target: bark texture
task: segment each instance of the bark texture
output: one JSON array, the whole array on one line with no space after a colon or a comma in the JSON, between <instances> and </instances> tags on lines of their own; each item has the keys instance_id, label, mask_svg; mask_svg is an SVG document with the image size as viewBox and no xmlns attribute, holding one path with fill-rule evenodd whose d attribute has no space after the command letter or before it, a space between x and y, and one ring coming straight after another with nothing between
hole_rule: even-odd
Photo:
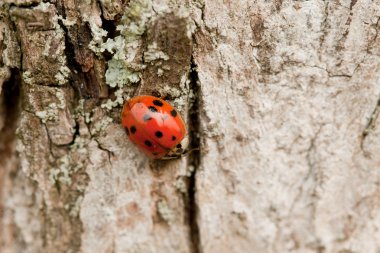
<instances>
[{"instance_id":1,"label":"bark texture","mask_svg":"<svg viewBox=\"0 0 380 253\"><path fill-rule=\"evenodd\" d=\"M283 252L312 253L378 253L380 249L380 38L380 1L338 1L190 0L186 1L154 0L77 1L2 0L0 8L0 253L33 252L224 253L268 253ZM129 142L119 122L122 102L137 94L151 94L165 98L176 106L189 125L189 135L183 143L194 152L177 160L151 161Z\"/></svg>"}]
</instances>

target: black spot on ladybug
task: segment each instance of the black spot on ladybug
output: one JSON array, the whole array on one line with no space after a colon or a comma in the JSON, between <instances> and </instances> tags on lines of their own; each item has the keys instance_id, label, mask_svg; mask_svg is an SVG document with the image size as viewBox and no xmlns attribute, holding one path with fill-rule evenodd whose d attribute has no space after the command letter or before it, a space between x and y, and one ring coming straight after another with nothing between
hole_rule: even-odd
<instances>
[{"instance_id":1,"label":"black spot on ladybug","mask_svg":"<svg viewBox=\"0 0 380 253\"><path fill-rule=\"evenodd\" d=\"M153 104L157 106L162 107L163 105L163 103L159 100L153 100Z\"/></svg>"},{"instance_id":2,"label":"black spot on ladybug","mask_svg":"<svg viewBox=\"0 0 380 253\"><path fill-rule=\"evenodd\" d=\"M152 106L149 106L148 109L152 112L157 112L158 111L156 107Z\"/></svg>"},{"instance_id":3,"label":"black spot on ladybug","mask_svg":"<svg viewBox=\"0 0 380 253\"><path fill-rule=\"evenodd\" d=\"M130 131L133 135L136 131L136 127L135 126L131 126L130 129Z\"/></svg>"},{"instance_id":4,"label":"black spot on ladybug","mask_svg":"<svg viewBox=\"0 0 380 253\"><path fill-rule=\"evenodd\" d=\"M178 116L177 115L176 109L175 111L174 109L169 113L174 117Z\"/></svg>"},{"instance_id":5,"label":"black spot on ladybug","mask_svg":"<svg viewBox=\"0 0 380 253\"><path fill-rule=\"evenodd\" d=\"M151 120L152 118L149 114L145 114L143 117L144 122Z\"/></svg>"},{"instance_id":6,"label":"black spot on ladybug","mask_svg":"<svg viewBox=\"0 0 380 253\"><path fill-rule=\"evenodd\" d=\"M176 136L172 136L171 140L174 141L176 140Z\"/></svg>"},{"instance_id":7,"label":"black spot on ladybug","mask_svg":"<svg viewBox=\"0 0 380 253\"><path fill-rule=\"evenodd\" d=\"M129 136L130 135L128 127L126 127L125 130L127 135Z\"/></svg>"},{"instance_id":8,"label":"black spot on ladybug","mask_svg":"<svg viewBox=\"0 0 380 253\"><path fill-rule=\"evenodd\" d=\"M176 145L176 148L180 149L181 147L182 149L182 145L180 143Z\"/></svg>"},{"instance_id":9,"label":"black spot on ladybug","mask_svg":"<svg viewBox=\"0 0 380 253\"><path fill-rule=\"evenodd\" d=\"M161 138L163 135L164 134L160 131L156 131L155 134L155 135L157 138Z\"/></svg>"},{"instance_id":10,"label":"black spot on ladybug","mask_svg":"<svg viewBox=\"0 0 380 253\"><path fill-rule=\"evenodd\" d=\"M146 142L144 142L146 146L151 147L152 147L152 145L151 141L147 140L144 141Z\"/></svg>"}]
</instances>

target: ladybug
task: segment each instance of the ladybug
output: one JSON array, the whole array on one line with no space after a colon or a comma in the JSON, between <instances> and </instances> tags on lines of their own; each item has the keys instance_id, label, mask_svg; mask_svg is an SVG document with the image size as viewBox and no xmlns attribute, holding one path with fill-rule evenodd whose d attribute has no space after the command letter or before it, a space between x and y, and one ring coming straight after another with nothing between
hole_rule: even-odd
<instances>
[{"instance_id":1,"label":"ladybug","mask_svg":"<svg viewBox=\"0 0 380 253\"><path fill-rule=\"evenodd\" d=\"M121 116L122 124L130 140L135 144L145 153L150 157L154 159L167 159L179 157L183 152L181 142L187 133L185 124L179 113L167 102L162 99L153 96L143 95L129 99L124 105Z\"/></svg>"}]
</instances>

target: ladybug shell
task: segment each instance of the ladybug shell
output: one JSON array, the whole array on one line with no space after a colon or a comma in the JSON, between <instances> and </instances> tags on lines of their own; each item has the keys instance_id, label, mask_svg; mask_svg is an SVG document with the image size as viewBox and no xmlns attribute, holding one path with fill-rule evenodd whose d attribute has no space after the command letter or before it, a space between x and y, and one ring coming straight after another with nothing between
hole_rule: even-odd
<instances>
[{"instance_id":1,"label":"ladybug shell","mask_svg":"<svg viewBox=\"0 0 380 253\"><path fill-rule=\"evenodd\" d=\"M167 102L157 97L144 95L132 98L125 103L122 112L122 123L130 140L134 143L151 158L158 159L163 157L178 144L179 144L186 134L186 128L183 120L177 111Z\"/></svg>"}]
</instances>

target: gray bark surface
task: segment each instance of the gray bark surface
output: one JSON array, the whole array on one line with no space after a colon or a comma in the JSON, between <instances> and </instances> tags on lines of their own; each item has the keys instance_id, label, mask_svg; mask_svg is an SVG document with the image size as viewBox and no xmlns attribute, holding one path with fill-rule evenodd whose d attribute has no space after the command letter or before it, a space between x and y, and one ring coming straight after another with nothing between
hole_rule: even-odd
<instances>
[{"instance_id":1,"label":"gray bark surface","mask_svg":"<svg viewBox=\"0 0 380 253\"><path fill-rule=\"evenodd\" d=\"M58 0L45 3L39 0L2 0L0 8L0 252L11 253L57 252L200 253L265 253L286 252L309 253L380 253L380 35L380 1L244 1L210 0L176 1L167 0L93 1ZM163 97L172 103L186 120L189 133L182 145L193 151L181 158L167 161L152 161L131 144L120 123L120 113L124 101L138 94L151 94Z\"/></svg>"}]
</instances>

